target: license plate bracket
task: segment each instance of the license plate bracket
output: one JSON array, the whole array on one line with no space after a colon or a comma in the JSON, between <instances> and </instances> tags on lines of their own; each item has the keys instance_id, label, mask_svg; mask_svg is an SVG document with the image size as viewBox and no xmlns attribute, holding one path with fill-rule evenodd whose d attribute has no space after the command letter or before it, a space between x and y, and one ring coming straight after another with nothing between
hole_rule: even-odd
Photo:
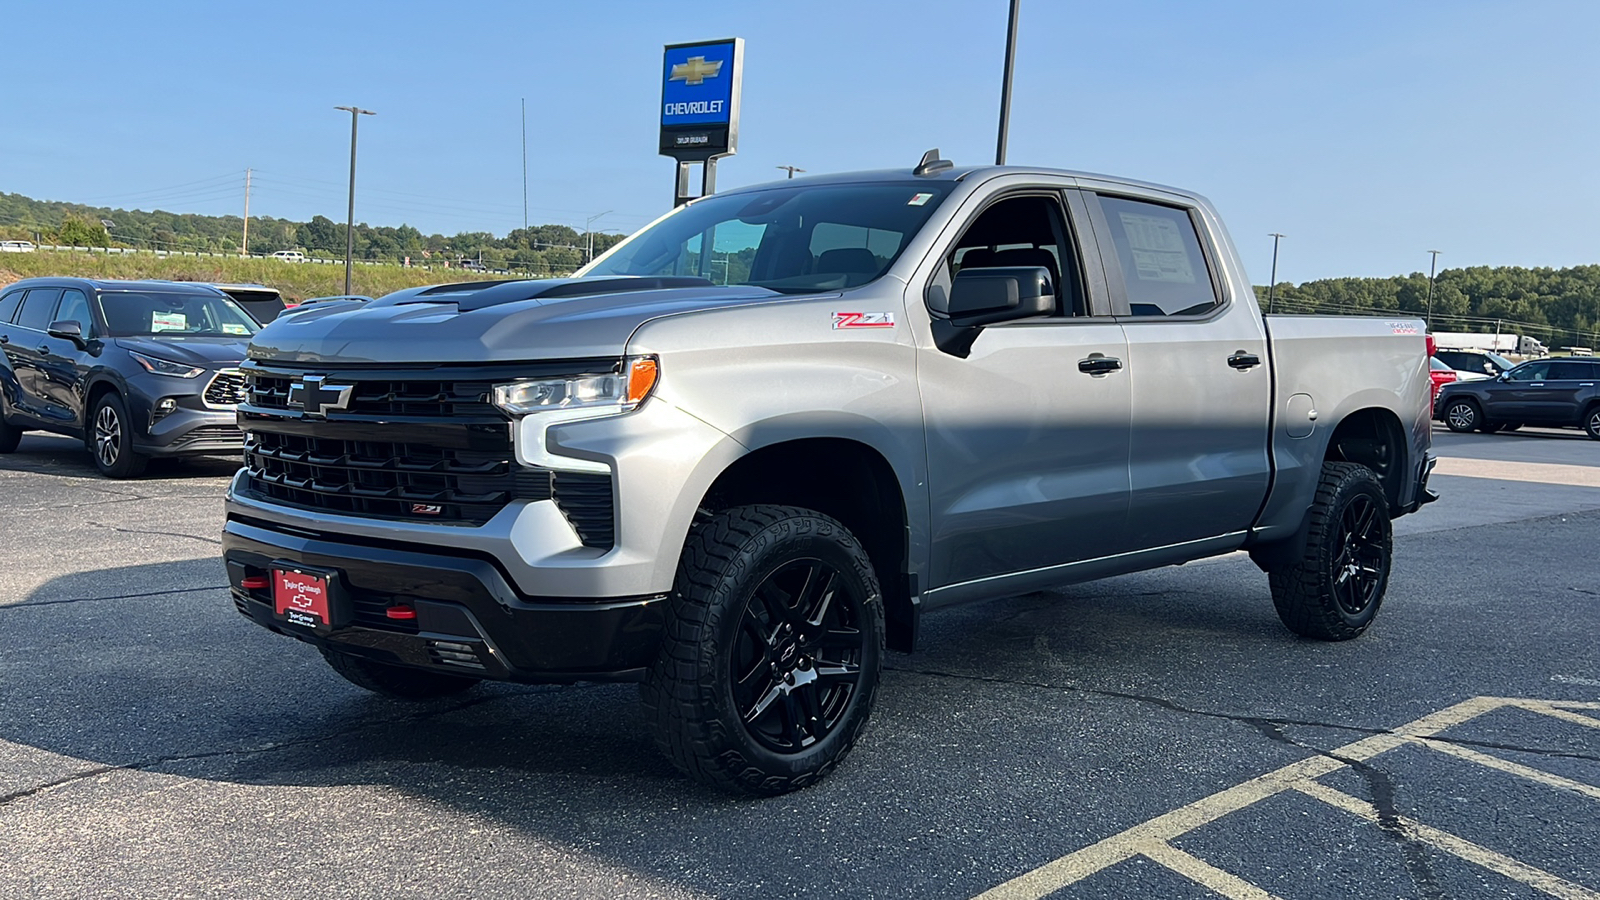
<instances>
[{"instance_id":1,"label":"license plate bracket","mask_svg":"<svg viewBox=\"0 0 1600 900\"><path fill-rule=\"evenodd\" d=\"M309 567L285 561L275 561L271 567L274 615L279 619L289 624L320 631L325 631L346 624L339 574L336 570Z\"/></svg>"}]
</instances>

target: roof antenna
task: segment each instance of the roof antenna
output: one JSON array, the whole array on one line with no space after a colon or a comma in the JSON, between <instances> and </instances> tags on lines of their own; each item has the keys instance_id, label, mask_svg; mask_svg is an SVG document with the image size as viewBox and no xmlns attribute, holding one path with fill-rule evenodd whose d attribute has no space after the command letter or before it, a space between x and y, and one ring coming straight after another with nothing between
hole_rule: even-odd
<instances>
[{"instance_id":1,"label":"roof antenna","mask_svg":"<svg viewBox=\"0 0 1600 900\"><path fill-rule=\"evenodd\" d=\"M941 159L938 148L934 148L926 152L922 157L919 163L913 171L913 175L918 177L927 176L948 169L953 168L954 164L952 161Z\"/></svg>"}]
</instances>

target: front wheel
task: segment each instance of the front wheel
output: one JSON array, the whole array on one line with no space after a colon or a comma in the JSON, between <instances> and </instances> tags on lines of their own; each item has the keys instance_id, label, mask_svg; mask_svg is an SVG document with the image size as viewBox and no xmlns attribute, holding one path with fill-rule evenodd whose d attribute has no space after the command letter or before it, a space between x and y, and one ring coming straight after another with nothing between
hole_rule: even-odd
<instances>
[{"instance_id":1,"label":"front wheel","mask_svg":"<svg viewBox=\"0 0 1600 900\"><path fill-rule=\"evenodd\" d=\"M134 450L131 443L131 423L126 404L119 394L113 391L103 394L97 401L91 413L90 426L90 447L97 469L107 477L117 479L135 478L142 474L148 463L149 457Z\"/></svg>"},{"instance_id":2,"label":"front wheel","mask_svg":"<svg viewBox=\"0 0 1600 900\"><path fill-rule=\"evenodd\" d=\"M1473 401L1464 399L1450 400L1445 407L1444 418L1446 425L1452 432L1463 433L1473 431L1479 424L1480 414L1477 406Z\"/></svg>"},{"instance_id":3,"label":"front wheel","mask_svg":"<svg viewBox=\"0 0 1600 900\"><path fill-rule=\"evenodd\" d=\"M868 720L878 681L884 646L883 601L874 571L860 543L842 524L820 513L794 507L764 505L729 508L695 525L683 550L659 655L640 692L657 745L678 768L696 779L740 794L775 795L801 788L825 776L848 754Z\"/></svg>"},{"instance_id":4,"label":"front wheel","mask_svg":"<svg viewBox=\"0 0 1600 900\"><path fill-rule=\"evenodd\" d=\"M1386 495L1375 474L1365 466L1346 462L1328 462L1323 465L1320 483L1311 509L1306 548L1299 562L1270 571L1269 578L1274 604L1284 625L1299 636L1339 642L1359 636L1373 621L1385 595L1392 557L1392 531Z\"/></svg>"}]
</instances>

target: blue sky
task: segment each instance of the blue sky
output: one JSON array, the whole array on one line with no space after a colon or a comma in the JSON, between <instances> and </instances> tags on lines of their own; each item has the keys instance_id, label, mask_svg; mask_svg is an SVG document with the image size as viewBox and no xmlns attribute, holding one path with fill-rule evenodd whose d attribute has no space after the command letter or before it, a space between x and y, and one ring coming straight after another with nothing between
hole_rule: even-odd
<instances>
[{"instance_id":1,"label":"blue sky","mask_svg":"<svg viewBox=\"0 0 1600 900\"><path fill-rule=\"evenodd\" d=\"M661 45L737 35L747 40L740 153L718 169L723 188L778 178L785 163L816 172L911 166L929 146L960 163L992 162L1007 0L658 2L297 3L249 4L7 1L0 22L5 87L0 88L0 190L56 200L216 214L241 212L245 167L256 169L253 215L344 218L350 117L332 108L353 103L379 112L361 120L357 220L437 231L507 231L522 224L521 99L527 97L530 220L576 224L605 210L595 229L633 230L670 205L673 162L655 154ZM1565 266L1600 262L1600 53L1600 4L1589 2L1199 2L1023 0L1009 161L1102 172L1184 186L1208 195L1223 213L1257 284L1268 280L1272 231L1283 232L1279 280L1426 271L1429 249L1441 249L1440 265Z\"/></svg>"}]
</instances>

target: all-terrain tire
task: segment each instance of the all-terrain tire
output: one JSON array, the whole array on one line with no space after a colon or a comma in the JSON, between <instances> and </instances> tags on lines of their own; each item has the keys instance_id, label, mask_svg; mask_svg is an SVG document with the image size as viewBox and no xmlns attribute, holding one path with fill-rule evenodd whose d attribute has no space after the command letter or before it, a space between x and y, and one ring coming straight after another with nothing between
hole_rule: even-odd
<instances>
[{"instance_id":1,"label":"all-terrain tire","mask_svg":"<svg viewBox=\"0 0 1600 900\"><path fill-rule=\"evenodd\" d=\"M1482 415L1476 403L1469 399L1453 399L1448 402L1443 412L1443 417L1446 425L1452 432L1463 433L1475 430L1482 421Z\"/></svg>"},{"instance_id":2,"label":"all-terrain tire","mask_svg":"<svg viewBox=\"0 0 1600 900\"><path fill-rule=\"evenodd\" d=\"M481 679L465 676L457 676L379 662L325 647L319 647L323 657L336 672L353 684L364 689L390 698L413 701L435 699L454 695L474 687Z\"/></svg>"},{"instance_id":3,"label":"all-terrain tire","mask_svg":"<svg viewBox=\"0 0 1600 900\"><path fill-rule=\"evenodd\" d=\"M1305 552L1297 563L1272 570L1268 575L1274 603L1283 625L1300 636L1329 641L1351 640L1363 633L1375 617L1387 591L1392 554L1392 531L1387 498L1375 474L1366 466L1345 462L1326 462L1323 468L1311 511Z\"/></svg>"},{"instance_id":4,"label":"all-terrain tire","mask_svg":"<svg viewBox=\"0 0 1600 900\"><path fill-rule=\"evenodd\" d=\"M694 524L681 556L658 657L640 689L644 710L657 746L678 768L695 779L738 794L775 795L801 788L826 776L847 756L868 721L878 682L884 649L883 599L871 562L859 542L843 525L826 515L793 506L757 505L727 509Z\"/></svg>"},{"instance_id":5,"label":"all-terrain tire","mask_svg":"<svg viewBox=\"0 0 1600 900\"><path fill-rule=\"evenodd\" d=\"M125 402L119 393L111 391L100 396L91 411L86 428L87 444L97 469L106 477L116 479L134 479L144 473L150 457L134 450L132 446L132 422Z\"/></svg>"}]
</instances>

